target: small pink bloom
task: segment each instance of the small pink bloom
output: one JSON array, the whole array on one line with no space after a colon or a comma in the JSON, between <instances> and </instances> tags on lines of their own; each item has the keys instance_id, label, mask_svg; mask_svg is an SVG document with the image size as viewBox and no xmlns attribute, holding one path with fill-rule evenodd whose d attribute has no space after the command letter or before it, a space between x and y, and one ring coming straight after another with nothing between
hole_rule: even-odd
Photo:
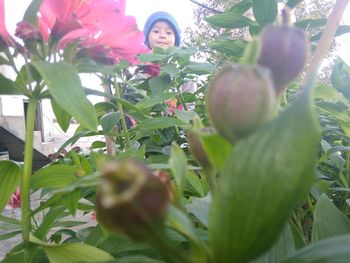
<instances>
[{"instance_id":1,"label":"small pink bloom","mask_svg":"<svg viewBox=\"0 0 350 263\"><path fill-rule=\"evenodd\" d=\"M178 105L177 107L177 99L170 99L165 101L164 100L164 104L169 105L168 109L167 107L167 112L169 115L173 115L176 108L178 110L183 110L183 106L182 105Z\"/></svg>"},{"instance_id":2,"label":"small pink bloom","mask_svg":"<svg viewBox=\"0 0 350 263\"><path fill-rule=\"evenodd\" d=\"M91 214L91 218L92 220L96 220L96 211L92 211Z\"/></svg>"},{"instance_id":3,"label":"small pink bloom","mask_svg":"<svg viewBox=\"0 0 350 263\"><path fill-rule=\"evenodd\" d=\"M20 190L18 187L15 192L13 194L8 204L8 206L12 209L21 207L21 199Z\"/></svg>"}]
</instances>

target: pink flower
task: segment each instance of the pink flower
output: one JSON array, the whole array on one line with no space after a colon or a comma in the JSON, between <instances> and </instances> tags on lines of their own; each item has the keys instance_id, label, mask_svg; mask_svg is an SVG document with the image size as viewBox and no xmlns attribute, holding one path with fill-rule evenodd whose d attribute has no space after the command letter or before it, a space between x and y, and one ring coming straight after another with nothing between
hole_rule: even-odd
<instances>
[{"instance_id":1,"label":"pink flower","mask_svg":"<svg viewBox=\"0 0 350 263\"><path fill-rule=\"evenodd\" d=\"M87 29L91 32L97 30L101 21L113 19L117 15L125 12L125 0L113 1L115 0L43 0L39 13L39 28L44 36L48 36L50 33L55 40L60 39L67 34L78 29Z\"/></svg>"},{"instance_id":2,"label":"pink flower","mask_svg":"<svg viewBox=\"0 0 350 263\"><path fill-rule=\"evenodd\" d=\"M140 71L151 76L152 77L158 77L160 74L160 66L159 64L155 64L151 63L149 64L140 66Z\"/></svg>"},{"instance_id":3,"label":"pink flower","mask_svg":"<svg viewBox=\"0 0 350 263\"><path fill-rule=\"evenodd\" d=\"M12 209L21 207L21 200L20 189L17 187L16 191L13 194L8 204L8 208L9 207Z\"/></svg>"},{"instance_id":4,"label":"pink flower","mask_svg":"<svg viewBox=\"0 0 350 263\"><path fill-rule=\"evenodd\" d=\"M8 32L6 27L5 20L5 12L4 0L0 0L0 49L2 45L3 46L15 46L15 42Z\"/></svg>"},{"instance_id":5,"label":"pink flower","mask_svg":"<svg viewBox=\"0 0 350 263\"><path fill-rule=\"evenodd\" d=\"M167 112L169 115L173 115L176 108L178 110L183 110L183 106L181 104L177 106L177 99L170 99L165 101L164 100L164 104L169 105L168 109L167 107Z\"/></svg>"},{"instance_id":6,"label":"pink flower","mask_svg":"<svg viewBox=\"0 0 350 263\"><path fill-rule=\"evenodd\" d=\"M105 64L112 64L117 63L121 60L126 60L133 64L138 63L137 55L148 51L144 44L144 35L137 27L135 18L130 16L125 16L125 0L44 0L40 9L39 20L39 28L46 42L50 36L56 40L60 40L60 46L63 47L68 43L74 41L79 41L81 48L79 55L85 54L89 56L97 62Z\"/></svg>"}]
</instances>

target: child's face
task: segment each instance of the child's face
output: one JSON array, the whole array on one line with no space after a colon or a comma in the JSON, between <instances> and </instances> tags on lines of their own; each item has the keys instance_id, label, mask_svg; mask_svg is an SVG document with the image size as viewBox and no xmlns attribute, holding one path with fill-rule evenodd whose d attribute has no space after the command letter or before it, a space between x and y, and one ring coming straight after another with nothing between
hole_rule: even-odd
<instances>
[{"instance_id":1,"label":"child's face","mask_svg":"<svg viewBox=\"0 0 350 263\"><path fill-rule=\"evenodd\" d=\"M169 24L167 22L163 21L157 21L153 26L149 34L148 39L151 50L152 49L156 47L165 48L169 48L174 46L175 42L175 35L173 30Z\"/></svg>"}]
</instances>

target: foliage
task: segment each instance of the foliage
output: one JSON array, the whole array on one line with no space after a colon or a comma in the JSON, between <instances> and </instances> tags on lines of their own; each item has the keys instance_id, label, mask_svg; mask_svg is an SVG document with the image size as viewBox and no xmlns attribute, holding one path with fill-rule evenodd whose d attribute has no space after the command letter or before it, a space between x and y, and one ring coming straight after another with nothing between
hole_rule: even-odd
<instances>
[{"instance_id":1,"label":"foliage","mask_svg":"<svg viewBox=\"0 0 350 263\"><path fill-rule=\"evenodd\" d=\"M0 23L1 62L12 67L17 77L13 80L0 74L0 94L22 94L30 100L27 116L25 157L23 165L10 161L0 161L0 208L4 207L18 185L21 193L21 220L0 215L0 229L5 231L0 240L22 235L23 241L8 252L3 262L346 262L350 256L348 248L350 243L349 199L350 169L349 67L339 58L332 72L330 85L314 83L313 79L307 80L308 86L300 88L299 82L284 83L278 88L275 84L282 74L264 74L275 70L272 60L262 66L260 50L275 48L265 41L223 38L212 41L205 49L215 54L221 54L236 63L230 66L237 78L225 78L225 74L213 74L221 67L212 58L205 62L191 61L204 49L186 48L154 49L152 53L146 51L133 19L124 15L125 1L91 0L79 5L80 1L67 0L55 6L51 0L33 0L17 30L16 36L23 40L20 45L7 31L4 24ZM33 156L33 130L36 103L44 99L50 99L58 122L63 130L69 129L71 117L81 124L73 136L52 156L53 162L33 173L31 165ZM277 2L269 0L245 1L217 1L217 5L227 4L220 14L205 18L214 27L226 28L221 33L239 29L257 36L266 25L279 19ZM80 81L80 73L91 72L100 77L104 92L83 88ZM262 112L251 110L255 105L254 95L263 88L269 88L262 96L273 96L265 100L269 109L266 119L258 116ZM95 141L86 152L73 147L81 137L105 135L106 141ZM296 21L295 25L321 32L324 21L305 19ZM241 124L230 118L246 118L245 112L254 123L238 136L230 134ZM31 207L30 200L33 193L40 194L42 201L38 207ZM90 94L101 96L105 101L93 105L85 97ZM110 18L126 26L111 29ZM25 57L25 63L19 67L13 57ZM241 97L235 96L236 109L231 104L232 89ZM83 213L90 223L74 218ZM291 8L304 1L288 1ZM312 34L311 40L317 46L319 38ZM253 14L248 18L245 13L251 6ZM285 25L288 31L295 28ZM195 83L195 89L187 88ZM3 12L3 0L0 5Z\"/></svg>"}]
</instances>

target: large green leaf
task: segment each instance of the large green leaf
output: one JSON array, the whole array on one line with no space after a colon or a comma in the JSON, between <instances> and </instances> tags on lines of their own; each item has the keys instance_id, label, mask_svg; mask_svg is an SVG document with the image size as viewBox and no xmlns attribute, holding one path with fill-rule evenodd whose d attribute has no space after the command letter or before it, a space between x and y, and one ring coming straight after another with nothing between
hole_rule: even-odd
<instances>
[{"instance_id":1,"label":"large green leaf","mask_svg":"<svg viewBox=\"0 0 350 263\"><path fill-rule=\"evenodd\" d=\"M246 45L246 41L240 40L218 39L220 40L211 41L209 45L210 47L226 54L235 58L240 58L243 54Z\"/></svg>"},{"instance_id":2,"label":"large green leaf","mask_svg":"<svg viewBox=\"0 0 350 263\"><path fill-rule=\"evenodd\" d=\"M231 156L227 162L219 180L217 189L214 194L210 215L210 233L212 249L215 262L246 262L262 254L275 242L288 220L293 210L305 197L311 187L315 173L314 168L319 137L317 121L311 106L310 92L308 91L300 95L297 100L274 121L266 125L249 137L240 141L235 145Z\"/></svg>"},{"instance_id":3,"label":"large green leaf","mask_svg":"<svg viewBox=\"0 0 350 263\"><path fill-rule=\"evenodd\" d=\"M48 233L56 221L57 220L61 217L63 213L66 209L65 207L60 206L58 207L53 207L46 213L44 218L40 225L36 230L35 232L35 236L40 239L45 239Z\"/></svg>"},{"instance_id":4,"label":"large green leaf","mask_svg":"<svg viewBox=\"0 0 350 263\"><path fill-rule=\"evenodd\" d=\"M286 260L280 263L348 263L350 258L350 235L344 235L329 239L321 241L297 251L293 254Z\"/></svg>"},{"instance_id":5,"label":"large green leaf","mask_svg":"<svg viewBox=\"0 0 350 263\"><path fill-rule=\"evenodd\" d=\"M56 117L58 123L61 129L65 132L67 131L70 125L71 120L72 116L67 112L62 109L55 101L56 100L51 99L51 105L54 113Z\"/></svg>"},{"instance_id":6,"label":"large green leaf","mask_svg":"<svg viewBox=\"0 0 350 263\"><path fill-rule=\"evenodd\" d=\"M285 229L282 232L280 236L273 246L263 255L256 260L255 260L249 263L279 263L288 256L295 251L294 247L294 243L293 236L292 232L288 225L287 225Z\"/></svg>"},{"instance_id":7,"label":"large green leaf","mask_svg":"<svg viewBox=\"0 0 350 263\"><path fill-rule=\"evenodd\" d=\"M31 187L34 191L40 188L59 188L67 186L78 179L74 174L77 169L70 165L60 164L54 164L49 166L42 168L33 174L31 178Z\"/></svg>"},{"instance_id":8,"label":"large green leaf","mask_svg":"<svg viewBox=\"0 0 350 263\"><path fill-rule=\"evenodd\" d=\"M25 95L28 93L27 90L23 89L15 82L5 77L1 74L0 75L0 95Z\"/></svg>"},{"instance_id":9,"label":"large green leaf","mask_svg":"<svg viewBox=\"0 0 350 263\"><path fill-rule=\"evenodd\" d=\"M1 188L0 195L0 212L2 211L8 202L10 198L15 191L20 182L22 173L22 169L15 163L11 161L0 161L0 190Z\"/></svg>"},{"instance_id":10,"label":"large green leaf","mask_svg":"<svg viewBox=\"0 0 350 263\"><path fill-rule=\"evenodd\" d=\"M36 61L33 61L32 64L42 76L52 96L60 107L65 111L70 113L74 117L85 127L90 130L95 131L97 130L97 123L98 125L96 114L93 106L86 96L82 88L80 79L77 70L74 66L63 61L56 63L52 63Z\"/></svg>"},{"instance_id":11,"label":"large green leaf","mask_svg":"<svg viewBox=\"0 0 350 263\"><path fill-rule=\"evenodd\" d=\"M257 22L261 25L265 25L271 23L273 23L276 19L278 11L277 2L277 0L253 0L252 5L253 13Z\"/></svg>"},{"instance_id":12,"label":"large green leaf","mask_svg":"<svg viewBox=\"0 0 350 263\"><path fill-rule=\"evenodd\" d=\"M232 12L243 14L251 8L252 4L252 0L242 0L233 6L227 11Z\"/></svg>"},{"instance_id":13,"label":"large green leaf","mask_svg":"<svg viewBox=\"0 0 350 263\"><path fill-rule=\"evenodd\" d=\"M326 194L323 194L318 200L314 216L314 222L312 232L312 242L317 242L321 240L337 236L337 235L350 234L350 221L332 202L327 196Z\"/></svg>"},{"instance_id":14,"label":"large green leaf","mask_svg":"<svg viewBox=\"0 0 350 263\"><path fill-rule=\"evenodd\" d=\"M225 12L225 13L217 15L212 16L205 18L206 21L212 25L217 27L224 28L228 28L232 29L236 28L240 28L248 26L253 26L258 24L247 17L241 14L233 12Z\"/></svg>"},{"instance_id":15,"label":"large green leaf","mask_svg":"<svg viewBox=\"0 0 350 263\"><path fill-rule=\"evenodd\" d=\"M93 246L88 245L80 243L67 243L57 246L43 245L44 250L51 263L71 263L92 262L109 262L115 259L108 253L104 251Z\"/></svg>"}]
</instances>

